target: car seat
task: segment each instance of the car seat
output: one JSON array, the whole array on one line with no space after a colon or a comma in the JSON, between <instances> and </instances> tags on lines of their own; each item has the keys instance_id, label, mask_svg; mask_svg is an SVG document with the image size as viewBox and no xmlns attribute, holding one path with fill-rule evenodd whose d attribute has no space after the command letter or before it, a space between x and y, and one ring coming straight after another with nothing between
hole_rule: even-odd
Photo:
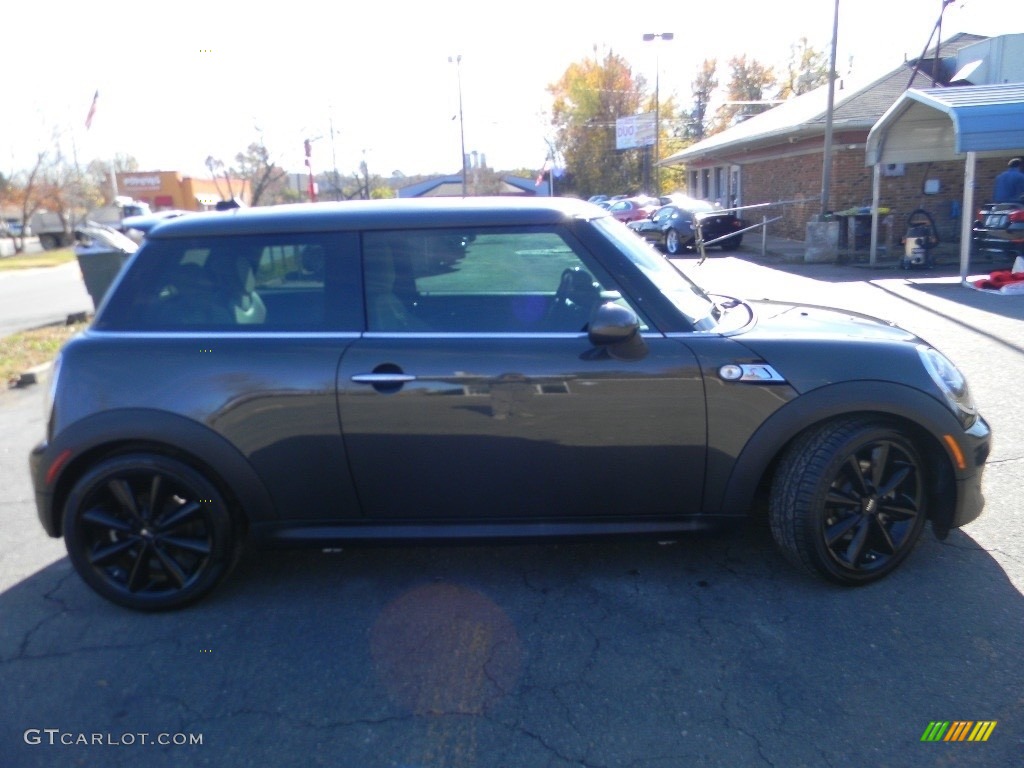
<instances>
[{"instance_id":1,"label":"car seat","mask_svg":"<svg viewBox=\"0 0 1024 768\"><path fill-rule=\"evenodd\" d=\"M406 305L395 292L396 272L395 264L396 254L390 245L380 244L364 252L364 277L366 301L367 327L369 331L389 332L402 331L427 330L424 324L412 314Z\"/></svg>"}]
</instances>

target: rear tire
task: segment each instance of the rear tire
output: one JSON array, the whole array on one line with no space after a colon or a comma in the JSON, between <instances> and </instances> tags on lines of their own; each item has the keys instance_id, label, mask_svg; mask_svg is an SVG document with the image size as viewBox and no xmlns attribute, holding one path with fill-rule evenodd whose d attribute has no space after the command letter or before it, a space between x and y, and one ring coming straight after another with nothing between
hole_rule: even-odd
<instances>
[{"instance_id":1,"label":"rear tire","mask_svg":"<svg viewBox=\"0 0 1024 768\"><path fill-rule=\"evenodd\" d=\"M671 255L678 255L683 249L677 230L669 229L666 235L666 251Z\"/></svg>"},{"instance_id":2,"label":"rear tire","mask_svg":"<svg viewBox=\"0 0 1024 768\"><path fill-rule=\"evenodd\" d=\"M926 466L910 437L897 427L858 416L828 423L798 438L785 454L776 471L768 508L773 537L789 560L806 570L842 585L864 585L883 578L897 568L914 549L926 521Z\"/></svg>"},{"instance_id":3,"label":"rear tire","mask_svg":"<svg viewBox=\"0 0 1024 768\"><path fill-rule=\"evenodd\" d=\"M229 510L215 485L199 472L178 460L157 454L140 453L114 457L100 462L75 483L64 506L63 531L69 558L83 580L104 598L130 609L149 611L172 609L194 602L212 590L230 571L238 548Z\"/></svg>"}]
</instances>

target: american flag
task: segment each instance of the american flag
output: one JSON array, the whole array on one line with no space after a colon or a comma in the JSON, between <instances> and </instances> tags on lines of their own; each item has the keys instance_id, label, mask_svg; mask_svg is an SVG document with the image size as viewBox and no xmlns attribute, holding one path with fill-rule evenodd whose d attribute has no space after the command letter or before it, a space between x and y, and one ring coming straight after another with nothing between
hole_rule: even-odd
<instances>
[{"instance_id":1,"label":"american flag","mask_svg":"<svg viewBox=\"0 0 1024 768\"><path fill-rule=\"evenodd\" d=\"M96 109L98 97L98 90L96 90L85 120L85 125L87 129L91 129L91 125Z\"/></svg>"},{"instance_id":2,"label":"american flag","mask_svg":"<svg viewBox=\"0 0 1024 768\"><path fill-rule=\"evenodd\" d=\"M535 182L535 186L540 186L544 180L544 176L548 171L552 169L551 159L547 158L542 166L541 170L539 172Z\"/></svg>"}]
</instances>

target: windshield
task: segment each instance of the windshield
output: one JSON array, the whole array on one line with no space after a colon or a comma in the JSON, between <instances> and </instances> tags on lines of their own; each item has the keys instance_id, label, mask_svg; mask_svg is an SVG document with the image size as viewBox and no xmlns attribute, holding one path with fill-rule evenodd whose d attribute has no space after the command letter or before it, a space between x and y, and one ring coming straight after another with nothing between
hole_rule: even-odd
<instances>
[{"instance_id":1,"label":"windshield","mask_svg":"<svg viewBox=\"0 0 1024 768\"><path fill-rule=\"evenodd\" d=\"M668 259L664 257L642 239L631 232L618 221L610 217L594 219L593 224L599 228L619 246L621 250L693 325L696 330L706 331L714 328L720 315L720 310L704 290L672 265Z\"/></svg>"}]
</instances>

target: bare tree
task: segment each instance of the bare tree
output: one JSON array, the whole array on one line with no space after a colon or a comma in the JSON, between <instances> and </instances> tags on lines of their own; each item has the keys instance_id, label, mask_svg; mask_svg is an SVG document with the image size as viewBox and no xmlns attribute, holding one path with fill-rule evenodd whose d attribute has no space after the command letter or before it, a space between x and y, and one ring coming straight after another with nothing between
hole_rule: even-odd
<instances>
[{"instance_id":1,"label":"bare tree","mask_svg":"<svg viewBox=\"0 0 1024 768\"><path fill-rule=\"evenodd\" d=\"M210 155L206 159L205 164L209 171L221 198L226 200L233 199L235 195L232 185L231 169L226 167L223 161ZM220 186L221 177L226 182L228 193L226 196Z\"/></svg>"},{"instance_id":2,"label":"bare tree","mask_svg":"<svg viewBox=\"0 0 1024 768\"><path fill-rule=\"evenodd\" d=\"M280 196L280 183L287 177L287 172L272 161L269 151L262 141L251 143L245 152L240 152L236 156L237 169L232 169L231 173L237 174L237 178L248 183L251 205L256 206L276 195Z\"/></svg>"},{"instance_id":3,"label":"bare tree","mask_svg":"<svg viewBox=\"0 0 1024 768\"><path fill-rule=\"evenodd\" d=\"M701 141L708 135L710 128L710 122L708 112L710 101L719 84L717 73L717 59L704 59L696 78L691 84L693 96L693 107L687 127L687 137L695 141Z\"/></svg>"}]
</instances>

